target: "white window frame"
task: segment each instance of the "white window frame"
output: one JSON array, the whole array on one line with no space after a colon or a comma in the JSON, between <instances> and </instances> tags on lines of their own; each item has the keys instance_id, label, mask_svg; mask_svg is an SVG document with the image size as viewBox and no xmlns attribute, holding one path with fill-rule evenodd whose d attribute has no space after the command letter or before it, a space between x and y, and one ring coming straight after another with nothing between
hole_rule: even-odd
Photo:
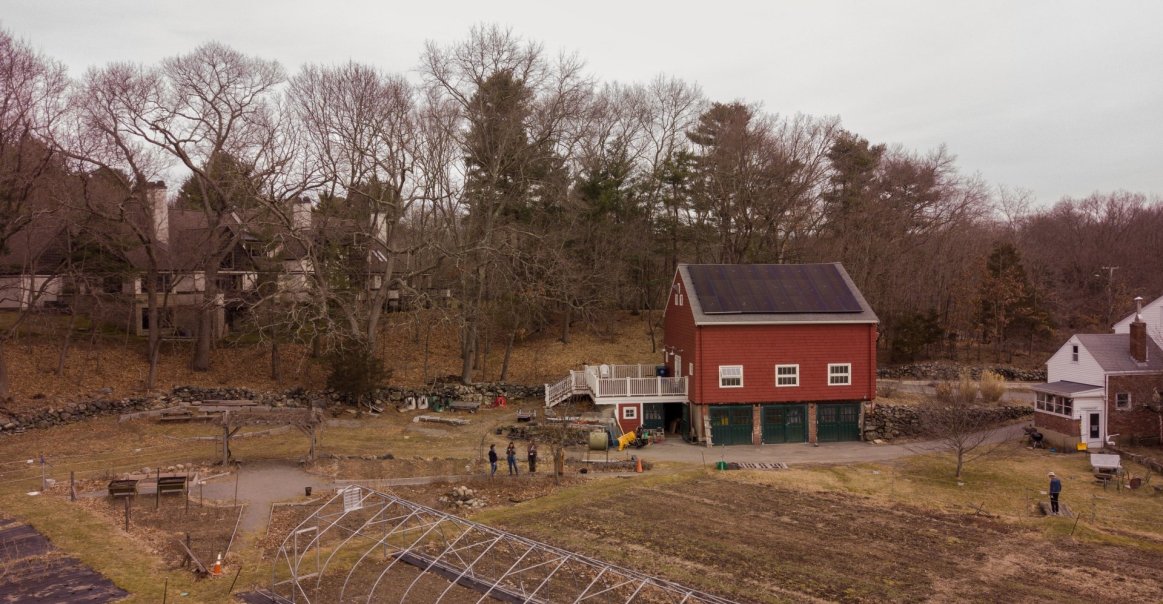
<instances>
[{"instance_id":1,"label":"white window frame","mask_svg":"<svg viewBox=\"0 0 1163 604\"><path fill-rule=\"evenodd\" d=\"M851 363L830 363L827 367L827 382L829 386L852 386L852 372ZM835 377L841 377L845 378L843 382L837 382L832 379ZM832 369L839 369L844 368L844 373L834 373Z\"/></svg>"},{"instance_id":2,"label":"white window frame","mask_svg":"<svg viewBox=\"0 0 1163 604\"><path fill-rule=\"evenodd\" d=\"M742 388L744 383L743 380L743 365L721 365L719 368L719 388ZM738 378L738 384L725 384L725 380L733 380Z\"/></svg>"},{"instance_id":3,"label":"white window frame","mask_svg":"<svg viewBox=\"0 0 1163 604\"><path fill-rule=\"evenodd\" d=\"M637 406L631 405L627 405L622 407L622 419L627 420L638 420L638 410Z\"/></svg>"},{"instance_id":4,"label":"white window frame","mask_svg":"<svg viewBox=\"0 0 1163 604\"><path fill-rule=\"evenodd\" d=\"M788 387L799 387L799 364L781 364L775 366L775 385L777 388ZM781 375L781 369L791 369L793 372ZM790 383L781 383L781 379L786 380L790 379Z\"/></svg>"},{"instance_id":5,"label":"white window frame","mask_svg":"<svg viewBox=\"0 0 1163 604\"><path fill-rule=\"evenodd\" d=\"M1071 361L1075 363L1079 361L1079 345L1073 344L1071 351Z\"/></svg>"},{"instance_id":6,"label":"white window frame","mask_svg":"<svg viewBox=\"0 0 1163 604\"><path fill-rule=\"evenodd\" d=\"M676 292L674 298L675 305L680 307L684 305L684 298L682 293Z\"/></svg>"},{"instance_id":7,"label":"white window frame","mask_svg":"<svg viewBox=\"0 0 1163 604\"><path fill-rule=\"evenodd\" d=\"M1115 397L1115 408L1118 410L1132 410L1132 396L1130 392L1116 392ZM1119 401L1121 396L1126 400Z\"/></svg>"}]
</instances>

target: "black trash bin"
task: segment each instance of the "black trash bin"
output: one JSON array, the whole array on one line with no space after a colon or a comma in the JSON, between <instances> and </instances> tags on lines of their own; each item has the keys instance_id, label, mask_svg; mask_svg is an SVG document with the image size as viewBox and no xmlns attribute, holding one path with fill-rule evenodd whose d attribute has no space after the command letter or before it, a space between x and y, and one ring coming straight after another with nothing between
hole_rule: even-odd
<instances>
[{"instance_id":1,"label":"black trash bin","mask_svg":"<svg viewBox=\"0 0 1163 604\"><path fill-rule=\"evenodd\" d=\"M306 488L305 486L305 496L310 497L312 494L312 488L311 486L307 486Z\"/></svg>"}]
</instances>

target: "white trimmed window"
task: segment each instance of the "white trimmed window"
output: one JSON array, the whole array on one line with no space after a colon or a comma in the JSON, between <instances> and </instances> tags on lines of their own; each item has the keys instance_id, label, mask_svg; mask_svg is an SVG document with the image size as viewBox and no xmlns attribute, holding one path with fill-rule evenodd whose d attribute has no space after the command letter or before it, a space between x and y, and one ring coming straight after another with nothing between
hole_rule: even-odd
<instances>
[{"instance_id":1,"label":"white trimmed window","mask_svg":"<svg viewBox=\"0 0 1163 604\"><path fill-rule=\"evenodd\" d=\"M1116 409L1123 410L1129 410L1132 408L1131 399L1131 394L1127 392L1118 392L1115 396L1115 403Z\"/></svg>"},{"instance_id":2,"label":"white trimmed window","mask_svg":"<svg viewBox=\"0 0 1163 604\"><path fill-rule=\"evenodd\" d=\"M832 386L843 385L851 385L851 364L828 364L828 385Z\"/></svg>"},{"instance_id":3,"label":"white trimmed window","mask_svg":"<svg viewBox=\"0 0 1163 604\"><path fill-rule=\"evenodd\" d=\"M731 366L719 366L719 382L721 388L739 388L743 387L743 366L739 365Z\"/></svg>"},{"instance_id":4,"label":"white trimmed window","mask_svg":"<svg viewBox=\"0 0 1163 604\"><path fill-rule=\"evenodd\" d=\"M684 301L682 293L675 293L674 300L675 306L683 306Z\"/></svg>"},{"instance_id":5,"label":"white trimmed window","mask_svg":"<svg viewBox=\"0 0 1163 604\"><path fill-rule=\"evenodd\" d=\"M622 418L626 420L634 420L638 418L637 411L637 406L624 406L622 409Z\"/></svg>"},{"instance_id":6,"label":"white trimmed window","mask_svg":"<svg viewBox=\"0 0 1163 604\"><path fill-rule=\"evenodd\" d=\"M1079 362L1079 345L1072 345L1071 354L1071 358L1072 362Z\"/></svg>"},{"instance_id":7,"label":"white trimmed window","mask_svg":"<svg viewBox=\"0 0 1163 604\"><path fill-rule=\"evenodd\" d=\"M794 387L799 385L798 364L790 365L775 365L775 379L776 387Z\"/></svg>"}]
</instances>

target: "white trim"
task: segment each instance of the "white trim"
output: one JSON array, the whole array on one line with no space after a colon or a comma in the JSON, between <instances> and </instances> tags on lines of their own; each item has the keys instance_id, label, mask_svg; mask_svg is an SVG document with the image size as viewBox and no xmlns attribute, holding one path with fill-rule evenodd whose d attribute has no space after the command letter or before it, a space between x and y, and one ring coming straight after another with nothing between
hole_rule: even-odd
<instances>
[{"instance_id":1,"label":"white trim","mask_svg":"<svg viewBox=\"0 0 1163 604\"><path fill-rule=\"evenodd\" d=\"M1132 394L1129 392L1115 392L1115 410L1129 410L1133 409L1133 403ZM1126 400L1125 405L1119 403L1119 396L1125 396Z\"/></svg>"},{"instance_id":2,"label":"white trim","mask_svg":"<svg viewBox=\"0 0 1163 604\"><path fill-rule=\"evenodd\" d=\"M852 370L851 363L829 363L827 373L827 382L829 386L852 386ZM834 382L832 377L844 377L844 382ZM833 369L844 368L844 372L833 373Z\"/></svg>"},{"instance_id":3,"label":"white trim","mask_svg":"<svg viewBox=\"0 0 1163 604\"><path fill-rule=\"evenodd\" d=\"M638 405L624 405L621 407L622 413L622 420L638 420Z\"/></svg>"},{"instance_id":4,"label":"white trim","mask_svg":"<svg viewBox=\"0 0 1163 604\"><path fill-rule=\"evenodd\" d=\"M743 388L743 365L721 365L719 368L719 388ZM724 384L724 379L738 379L740 383L727 385ZM738 370L737 373L733 370Z\"/></svg>"},{"instance_id":5,"label":"white trim","mask_svg":"<svg viewBox=\"0 0 1163 604\"><path fill-rule=\"evenodd\" d=\"M778 388L795 387L799 386L799 364L777 364L775 367L775 386ZM780 369L793 369L792 373L786 373L781 376ZM786 380L791 379L790 383L781 383L781 379Z\"/></svg>"}]
</instances>

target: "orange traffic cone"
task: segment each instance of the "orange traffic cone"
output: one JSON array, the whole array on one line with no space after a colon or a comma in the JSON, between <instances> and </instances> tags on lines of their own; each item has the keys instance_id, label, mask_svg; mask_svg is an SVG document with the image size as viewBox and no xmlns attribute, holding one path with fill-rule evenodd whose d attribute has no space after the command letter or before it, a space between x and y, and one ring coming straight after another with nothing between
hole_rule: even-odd
<instances>
[{"instance_id":1,"label":"orange traffic cone","mask_svg":"<svg viewBox=\"0 0 1163 604\"><path fill-rule=\"evenodd\" d=\"M222 555L219 553L215 562L212 567L211 572L211 576L217 577L222 576Z\"/></svg>"},{"instance_id":2,"label":"orange traffic cone","mask_svg":"<svg viewBox=\"0 0 1163 604\"><path fill-rule=\"evenodd\" d=\"M643 467L641 458L637 458L636 466L636 470L634 470L638 473L642 473L643 471Z\"/></svg>"}]
</instances>

